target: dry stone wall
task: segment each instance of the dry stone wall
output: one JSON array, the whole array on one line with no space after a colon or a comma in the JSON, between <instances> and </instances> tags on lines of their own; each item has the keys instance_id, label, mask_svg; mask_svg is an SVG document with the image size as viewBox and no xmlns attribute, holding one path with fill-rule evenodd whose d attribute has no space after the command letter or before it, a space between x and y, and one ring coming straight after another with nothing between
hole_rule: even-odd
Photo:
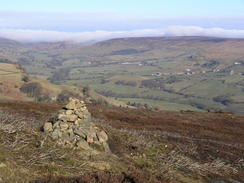
<instances>
[{"instance_id":1,"label":"dry stone wall","mask_svg":"<svg viewBox=\"0 0 244 183\"><path fill-rule=\"evenodd\" d=\"M98 128L92 123L91 119L91 115L86 107L85 102L80 100L71 98L69 102L58 114L54 119L49 121L44 124L43 128L45 133L60 144L60 145L78 148L86 150L90 150L93 147L99 147L100 150L109 151L109 148L107 143L108 139L108 136L106 132Z\"/></svg>"}]
</instances>

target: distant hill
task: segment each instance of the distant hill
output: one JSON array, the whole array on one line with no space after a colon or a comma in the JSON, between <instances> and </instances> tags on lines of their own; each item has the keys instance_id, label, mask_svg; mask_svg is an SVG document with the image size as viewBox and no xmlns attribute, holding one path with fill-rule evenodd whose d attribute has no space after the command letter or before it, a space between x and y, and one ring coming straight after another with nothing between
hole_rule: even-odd
<instances>
[{"instance_id":1,"label":"distant hill","mask_svg":"<svg viewBox=\"0 0 244 183\"><path fill-rule=\"evenodd\" d=\"M94 52L97 51L97 55L102 56L107 56L107 61L114 59L118 60L122 60L123 57L128 56L133 61L141 59L143 60L150 59L158 60L163 59L171 59L175 62L180 61L185 63L191 61L201 61L214 59L219 60L221 64L228 64L233 62L237 60L242 60L244 55L244 39L233 39L221 38L199 37L159 37L155 38L127 38L115 39L98 43L86 49ZM114 57L114 52L120 53L120 59ZM134 50L134 54L130 51ZM127 49L128 54L125 53Z\"/></svg>"},{"instance_id":2,"label":"distant hill","mask_svg":"<svg viewBox=\"0 0 244 183\"><path fill-rule=\"evenodd\" d=\"M40 43L26 44L22 44L11 40L0 38L0 56L11 58L17 62L22 61L24 57L25 59L34 61L28 64L35 66L37 61L41 61L42 65L48 64L58 66L57 61L58 60L60 64L76 59L88 62L103 62L110 63L127 61L131 62L142 61L140 62L161 61L171 61L172 63L181 62L181 64L198 63L204 63L213 60L218 60L221 65L228 65L238 61L242 61L244 56L244 39L217 38L205 37L143 37L139 38L123 38L104 41L88 46L85 44L76 44L72 42ZM47 59L39 60L41 55L47 57ZM13 46L7 50L3 48L9 46Z\"/></svg>"},{"instance_id":3,"label":"distant hill","mask_svg":"<svg viewBox=\"0 0 244 183\"><path fill-rule=\"evenodd\" d=\"M38 101L51 102L49 101L57 102L55 101L64 102L70 97L75 97L79 98L88 97L92 100L97 101L95 102L110 104L115 106L119 106L126 107L127 105L123 102L117 101L113 99L108 98L98 94L92 90L87 91L84 97L84 87L79 87L64 85L56 85L51 83L44 79L33 76L28 75L22 67L18 64L0 63L0 100L9 101L7 100L30 101Z\"/></svg>"},{"instance_id":4,"label":"distant hill","mask_svg":"<svg viewBox=\"0 0 244 183\"><path fill-rule=\"evenodd\" d=\"M211 37L143 37L139 38L125 38L115 39L99 42L92 45L84 45L67 42L26 44L12 44L15 46L0 45L0 61L21 64L28 74L49 80L50 82L61 85L89 86L97 92L108 97L128 103L134 106L158 107L167 110L219 110L242 113L244 105L244 39L215 38Z\"/></svg>"},{"instance_id":5,"label":"distant hill","mask_svg":"<svg viewBox=\"0 0 244 183\"><path fill-rule=\"evenodd\" d=\"M46 101L57 100L57 97L64 92L68 93L82 97L82 88L73 87L69 86L54 85L43 79L31 76L26 73L20 65L16 64L0 63L0 99L3 100L8 100L8 99L12 100L33 101L33 100L40 101Z\"/></svg>"},{"instance_id":6,"label":"distant hill","mask_svg":"<svg viewBox=\"0 0 244 183\"><path fill-rule=\"evenodd\" d=\"M0 38L0 46L19 46L22 45L18 42L13 40L2 38Z\"/></svg>"}]
</instances>

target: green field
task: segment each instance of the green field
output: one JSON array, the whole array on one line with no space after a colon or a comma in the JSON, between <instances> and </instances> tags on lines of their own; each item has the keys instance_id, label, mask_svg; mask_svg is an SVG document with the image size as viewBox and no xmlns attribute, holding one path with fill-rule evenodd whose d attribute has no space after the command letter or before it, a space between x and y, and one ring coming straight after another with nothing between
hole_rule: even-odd
<instances>
[{"instance_id":1,"label":"green field","mask_svg":"<svg viewBox=\"0 0 244 183\"><path fill-rule=\"evenodd\" d=\"M103 95L127 102L145 104L149 106L170 110L200 110L227 111L239 113L244 113L244 40L196 37L180 37L176 38L140 38L118 39L101 42L93 45L87 46L69 44L57 43L29 45L14 44L11 42L9 44L0 45L0 60L20 63L29 74L44 78L57 84L64 84L82 86L88 86Z\"/></svg>"},{"instance_id":2,"label":"green field","mask_svg":"<svg viewBox=\"0 0 244 183\"><path fill-rule=\"evenodd\" d=\"M127 98L116 98L119 100L126 102L130 102L131 104L135 103L140 104L146 104L150 107L148 108L153 108L170 111L182 111L180 110L187 111L203 111L192 106L183 104L176 103L172 103L164 101L153 100L149 99L145 99Z\"/></svg>"}]
</instances>

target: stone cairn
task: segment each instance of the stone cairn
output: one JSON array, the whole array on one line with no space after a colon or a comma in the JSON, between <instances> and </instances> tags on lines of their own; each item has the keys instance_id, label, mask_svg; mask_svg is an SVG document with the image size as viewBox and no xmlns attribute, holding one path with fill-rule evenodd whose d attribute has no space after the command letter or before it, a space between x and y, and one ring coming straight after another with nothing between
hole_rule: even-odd
<instances>
[{"instance_id":1,"label":"stone cairn","mask_svg":"<svg viewBox=\"0 0 244 183\"><path fill-rule=\"evenodd\" d=\"M90 150L95 147L101 149L105 151L110 151L107 143L108 139L108 136L105 131L101 130L94 125L91 121L91 115L87 109L84 101L79 101L81 100L71 98L69 102L63 109L59 111L58 115L54 118L45 123L43 127L44 132L48 134L52 139L58 142L58 144L65 146L73 147L85 150Z\"/></svg>"}]
</instances>

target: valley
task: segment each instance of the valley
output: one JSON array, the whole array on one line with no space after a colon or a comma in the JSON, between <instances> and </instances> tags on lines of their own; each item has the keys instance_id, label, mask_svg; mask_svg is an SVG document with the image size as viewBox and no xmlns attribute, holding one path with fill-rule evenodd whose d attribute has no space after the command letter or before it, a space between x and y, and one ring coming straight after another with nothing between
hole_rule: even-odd
<instances>
[{"instance_id":1,"label":"valley","mask_svg":"<svg viewBox=\"0 0 244 183\"><path fill-rule=\"evenodd\" d=\"M244 0L204 0L200 1L190 0L173 0L169 1L157 0L95 0L91 1L65 0L9 0L1 1L0 10L0 183L244 183Z\"/></svg>"},{"instance_id":2,"label":"valley","mask_svg":"<svg viewBox=\"0 0 244 183\"><path fill-rule=\"evenodd\" d=\"M243 178L243 166L244 92L244 52L244 40L196 37L179 37L177 38L138 38L118 39L101 42L91 45L82 45L71 43L52 43L24 44L6 40L0 40L0 179L9 182L54 183L64 182L93 183L103 182L112 183L144 183L179 182L185 183L194 182L204 183L233 182L241 182ZM101 129L106 138L106 146L101 146L98 136L101 132L97 129ZM77 101L80 108L66 103L70 101ZM85 120L81 114L80 110L87 114Z\"/></svg>"},{"instance_id":3,"label":"valley","mask_svg":"<svg viewBox=\"0 0 244 183\"><path fill-rule=\"evenodd\" d=\"M3 61L8 62L19 63L29 74L43 78L57 84L75 85L80 87L87 86L102 95L125 102L129 105L139 107L152 109L157 108L165 110L220 111L239 113L243 113L244 105L244 50L244 39L238 39L216 38L204 37L171 37L167 38L129 38L115 39L97 43L90 45L82 45L64 42L56 43L49 43L26 45L4 40L0 48L0 55Z\"/></svg>"}]
</instances>

